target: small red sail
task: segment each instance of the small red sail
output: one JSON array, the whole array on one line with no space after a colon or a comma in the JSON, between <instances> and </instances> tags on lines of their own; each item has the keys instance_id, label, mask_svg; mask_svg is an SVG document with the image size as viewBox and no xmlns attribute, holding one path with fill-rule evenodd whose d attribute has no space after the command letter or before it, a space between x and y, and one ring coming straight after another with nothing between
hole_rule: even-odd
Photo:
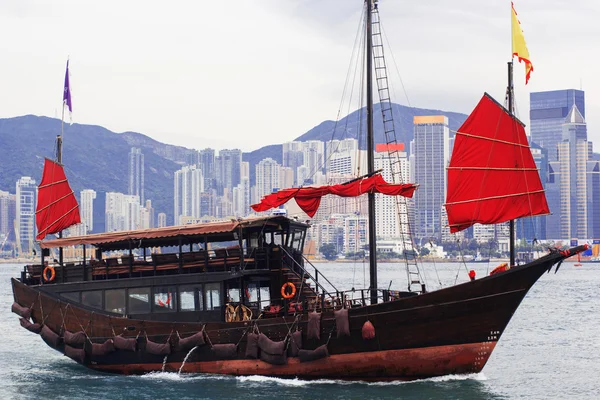
<instances>
[{"instance_id":1,"label":"small red sail","mask_svg":"<svg viewBox=\"0 0 600 400\"><path fill-rule=\"evenodd\" d=\"M467 228L476 223L485 224L495 224L522 217L549 214L549 209L538 171L529 147L523 124L486 93L456 134L452 156L448 170L448 182L446 208L451 232L456 232Z\"/></svg>"},{"instance_id":2,"label":"small red sail","mask_svg":"<svg viewBox=\"0 0 600 400\"><path fill-rule=\"evenodd\" d=\"M309 217L313 217L317 211L321 201L321 197L326 195L331 194L343 197L356 197L366 193L381 193L386 195L397 196L412 197L417 185L413 184L388 184L380 174L376 174L371 176L355 180L347 183L327 186L294 188L279 190L278 192L264 196L260 203L251 206L256 212L261 212L281 206L293 198L295 199L298 205Z\"/></svg>"},{"instance_id":3,"label":"small red sail","mask_svg":"<svg viewBox=\"0 0 600 400\"><path fill-rule=\"evenodd\" d=\"M42 180L38 188L38 199L36 211L36 222L38 234L35 239L40 240L44 239L47 234L51 234L59 232L73 225L80 223L80 216L78 203L70 186L67 179L62 165L48 159L45 160Z\"/></svg>"}]
</instances>

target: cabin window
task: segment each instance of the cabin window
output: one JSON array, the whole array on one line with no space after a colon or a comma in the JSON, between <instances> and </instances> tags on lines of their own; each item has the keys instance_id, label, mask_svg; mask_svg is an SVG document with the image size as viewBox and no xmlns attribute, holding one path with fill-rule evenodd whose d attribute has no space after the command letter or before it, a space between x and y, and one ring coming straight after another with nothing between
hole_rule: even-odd
<instances>
[{"instance_id":1,"label":"cabin window","mask_svg":"<svg viewBox=\"0 0 600 400\"><path fill-rule=\"evenodd\" d=\"M111 290L105 290L105 311L121 314L125 314L126 300L125 289L115 289Z\"/></svg>"},{"instance_id":2,"label":"cabin window","mask_svg":"<svg viewBox=\"0 0 600 400\"><path fill-rule=\"evenodd\" d=\"M293 248L299 251L301 250L303 236L303 232L300 230L295 230L293 234L292 245Z\"/></svg>"},{"instance_id":3,"label":"cabin window","mask_svg":"<svg viewBox=\"0 0 600 400\"><path fill-rule=\"evenodd\" d=\"M66 299L75 302L80 302L80 292L68 292L66 293L61 293L61 296Z\"/></svg>"},{"instance_id":4,"label":"cabin window","mask_svg":"<svg viewBox=\"0 0 600 400\"><path fill-rule=\"evenodd\" d=\"M273 244L278 245L283 245L284 243L284 236L283 232L275 232L273 236Z\"/></svg>"},{"instance_id":5,"label":"cabin window","mask_svg":"<svg viewBox=\"0 0 600 400\"><path fill-rule=\"evenodd\" d=\"M263 307L268 306L270 303L270 282L268 281L264 281L260 282L260 306Z\"/></svg>"},{"instance_id":6,"label":"cabin window","mask_svg":"<svg viewBox=\"0 0 600 400\"><path fill-rule=\"evenodd\" d=\"M163 312L176 311L177 307L176 300L177 300L176 291L176 287L154 287L154 311L159 312Z\"/></svg>"},{"instance_id":7,"label":"cabin window","mask_svg":"<svg viewBox=\"0 0 600 400\"><path fill-rule=\"evenodd\" d=\"M136 288L128 290L128 314L142 314L150 312L150 287L144 288Z\"/></svg>"},{"instance_id":8,"label":"cabin window","mask_svg":"<svg viewBox=\"0 0 600 400\"><path fill-rule=\"evenodd\" d=\"M246 302L249 304L253 303L253 305L258 305L259 297L258 290L259 292L259 287L257 283L255 282L251 282L246 285L246 290L245 294L246 298Z\"/></svg>"},{"instance_id":9,"label":"cabin window","mask_svg":"<svg viewBox=\"0 0 600 400\"><path fill-rule=\"evenodd\" d=\"M188 286L181 286L179 291L180 297L180 311L203 311L203 293L201 285L190 285Z\"/></svg>"},{"instance_id":10,"label":"cabin window","mask_svg":"<svg viewBox=\"0 0 600 400\"><path fill-rule=\"evenodd\" d=\"M205 284L206 302L206 310L215 310L221 307L220 287L220 283Z\"/></svg>"},{"instance_id":11,"label":"cabin window","mask_svg":"<svg viewBox=\"0 0 600 400\"><path fill-rule=\"evenodd\" d=\"M227 302L240 302L241 300L240 293L240 289L238 288L229 288L227 292Z\"/></svg>"},{"instance_id":12,"label":"cabin window","mask_svg":"<svg viewBox=\"0 0 600 400\"><path fill-rule=\"evenodd\" d=\"M93 308L102 309L102 291L98 290L96 291L86 291L82 292L82 298L81 302L85 305Z\"/></svg>"}]
</instances>

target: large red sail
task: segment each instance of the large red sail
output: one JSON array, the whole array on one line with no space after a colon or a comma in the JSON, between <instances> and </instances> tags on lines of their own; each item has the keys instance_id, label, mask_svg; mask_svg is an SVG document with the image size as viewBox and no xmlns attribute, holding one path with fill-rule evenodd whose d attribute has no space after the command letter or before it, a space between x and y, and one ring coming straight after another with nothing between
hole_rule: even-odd
<instances>
[{"instance_id":1,"label":"large red sail","mask_svg":"<svg viewBox=\"0 0 600 400\"><path fill-rule=\"evenodd\" d=\"M452 156L448 170L448 183L446 207L451 232L456 232L467 228L476 223L485 224L495 224L522 217L548 214L549 210L541 180L530 150L523 124L486 93L456 134Z\"/></svg>"},{"instance_id":2,"label":"large red sail","mask_svg":"<svg viewBox=\"0 0 600 400\"><path fill-rule=\"evenodd\" d=\"M80 223L80 216L78 203L68 182L62 165L48 159L45 160L42 180L38 188L38 199L36 211L36 222L38 233L35 239L42 240L46 235L59 232L73 225Z\"/></svg>"},{"instance_id":3,"label":"large red sail","mask_svg":"<svg viewBox=\"0 0 600 400\"><path fill-rule=\"evenodd\" d=\"M260 203L251 206L255 211L260 212L266 211L272 208L276 208L294 198L298 205L309 217L313 217L317 211L321 201L321 197L326 195L331 194L343 197L356 197L366 193L381 193L386 195L397 196L412 197L417 185L413 184L388 184L380 174L376 174L372 176L355 180L347 183L327 186L294 188L279 190L278 192L264 196Z\"/></svg>"}]
</instances>

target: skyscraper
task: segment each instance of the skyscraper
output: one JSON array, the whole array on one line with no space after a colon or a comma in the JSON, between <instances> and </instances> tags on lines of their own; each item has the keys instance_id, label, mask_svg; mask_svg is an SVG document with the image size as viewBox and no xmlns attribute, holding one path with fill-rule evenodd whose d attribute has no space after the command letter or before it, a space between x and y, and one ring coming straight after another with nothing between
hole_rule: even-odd
<instances>
[{"instance_id":1,"label":"skyscraper","mask_svg":"<svg viewBox=\"0 0 600 400\"><path fill-rule=\"evenodd\" d=\"M415 193L415 234L417 238L441 240L442 208L445 201L447 180L446 168L449 158L449 136L448 119L444 116L414 116L414 155L415 181L421 185Z\"/></svg>"},{"instance_id":2,"label":"skyscraper","mask_svg":"<svg viewBox=\"0 0 600 400\"><path fill-rule=\"evenodd\" d=\"M260 199L267 194L273 193L273 189L279 189L280 181L280 166L276 161L270 158L267 158L260 161L256 166L256 178L257 196Z\"/></svg>"},{"instance_id":3,"label":"skyscraper","mask_svg":"<svg viewBox=\"0 0 600 400\"><path fill-rule=\"evenodd\" d=\"M402 233L399 217L399 212L397 205L397 200L395 196L388 196L381 194L375 194L376 230L377 237L386 239L397 238L401 237ZM399 158L391 158L386 146L377 145L374 163L375 170L382 170L382 176L387 182L394 183L405 183L409 182L409 162L406 152L402 151L398 151ZM406 201L399 203L401 208L400 213L404 217L403 224L408 224L408 210ZM394 168L396 177L399 178L397 182L394 182L392 171L392 164Z\"/></svg>"},{"instance_id":4,"label":"skyscraper","mask_svg":"<svg viewBox=\"0 0 600 400\"><path fill-rule=\"evenodd\" d=\"M547 195L552 215L548 216L547 223L547 237L552 238L564 239L577 238L584 239L593 237L595 233L593 227L594 215L598 206L593 200L599 196L597 184L595 184L598 166L598 161L593 160L592 143L587 141L587 127L583 115L579 112L578 107L574 103L562 126L562 140L557 143L557 160L549 163L550 176Z\"/></svg>"},{"instance_id":5,"label":"skyscraper","mask_svg":"<svg viewBox=\"0 0 600 400\"><path fill-rule=\"evenodd\" d=\"M238 149L225 149L219 151L219 155L216 159L216 166L215 170L218 194L223 196L224 189L228 189L228 193L232 193L234 187L240 183L241 175L242 152Z\"/></svg>"},{"instance_id":6,"label":"skyscraper","mask_svg":"<svg viewBox=\"0 0 600 400\"><path fill-rule=\"evenodd\" d=\"M215 176L215 149L207 148L199 151L199 160L198 164L202 172L204 179L204 190L209 191L212 189L216 189Z\"/></svg>"},{"instance_id":7,"label":"skyscraper","mask_svg":"<svg viewBox=\"0 0 600 400\"><path fill-rule=\"evenodd\" d=\"M144 155L140 148L132 147L129 154L129 179L128 194L138 196L142 205L145 201L144 192Z\"/></svg>"},{"instance_id":8,"label":"skyscraper","mask_svg":"<svg viewBox=\"0 0 600 400\"><path fill-rule=\"evenodd\" d=\"M0 236L7 235L11 238L10 240L14 241L14 222L16 215L16 196L8 192L0 191Z\"/></svg>"},{"instance_id":9,"label":"skyscraper","mask_svg":"<svg viewBox=\"0 0 600 400\"><path fill-rule=\"evenodd\" d=\"M80 209L81 223L85 225L85 233L93 232L93 227L94 219L93 221L94 209L93 204L96 197L96 192L91 189L85 189L80 192Z\"/></svg>"},{"instance_id":10,"label":"skyscraper","mask_svg":"<svg viewBox=\"0 0 600 400\"><path fill-rule=\"evenodd\" d=\"M32 251L36 233L35 216L37 193L36 181L30 177L21 177L16 183L16 226L17 244L18 248L22 254L28 254Z\"/></svg>"},{"instance_id":11,"label":"skyscraper","mask_svg":"<svg viewBox=\"0 0 600 400\"><path fill-rule=\"evenodd\" d=\"M166 213L159 213L157 219L158 217L158 222L157 227L159 228L168 226L166 221L167 219Z\"/></svg>"},{"instance_id":12,"label":"skyscraper","mask_svg":"<svg viewBox=\"0 0 600 400\"><path fill-rule=\"evenodd\" d=\"M583 118L585 118L585 102L584 91L572 89L540 92L532 92L530 95L530 132L532 141L536 143L548 151L548 161L551 162L558 160L557 147L558 142L562 141L562 126L566 118L574 105L576 105Z\"/></svg>"},{"instance_id":13,"label":"skyscraper","mask_svg":"<svg viewBox=\"0 0 600 400\"><path fill-rule=\"evenodd\" d=\"M140 229L140 209L141 209L139 196L133 195L127 195L117 192L106 192L105 213L105 223L106 231L109 232Z\"/></svg>"},{"instance_id":14,"label":"skyscraper","mask_svg":"<svg viewBox=\"0 0 600 400\"><path fill-rule=\"evenodd\" d=\"M294 185L298 184L297 183L296 172L297 168L302 166L304 162L304 158L303 143L298 141L289 142L283 143L282 148L283 153L282 162L282 166L292 168L294 172L295 176L294 181Z\"/></svg>"},{"instance_id":15,"label":"skyscraper","mask_svg":"<svg viewBox=\"0 0 600 400\"><path fill-rule=\"evenodd\" d=\"M204 180L202 170L194 165L186 166L174 173L174 215L176 225L181 224L181 217L202 217L201 208L200 195L204 190L203 186Z\"/></svg>"}]
</instances>

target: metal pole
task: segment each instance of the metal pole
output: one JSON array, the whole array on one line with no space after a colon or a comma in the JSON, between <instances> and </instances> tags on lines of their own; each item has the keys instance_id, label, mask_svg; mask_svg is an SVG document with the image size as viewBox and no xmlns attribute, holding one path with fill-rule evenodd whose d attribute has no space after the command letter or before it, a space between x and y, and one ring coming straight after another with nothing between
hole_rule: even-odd
<instances>
[{"instance_id":1,"label":"metal pole","mask_svg":"<svg viewBox=\"0 0 600 400\"><path fill-rule=\"evenodd\" d=\"M372 0L366 0L366 53L366 74L367 88L366 92L367 96L367 150L368 174L374 173L374 144L373 121L373 104L372 75ZM368 208L369 230L369 263L370 289L371 304L377 304L377 271L376 248L375 198L374 193L368 193Z\"/></svg>"},{"instance_id":2,"label":"metal pole","mask_svg":"<svg viewBox=\"0 0 600 400\"><path fill-rule=\"evenodd\" d=\"M510 116L514 115L513 94L513 64L511 60L508 64L508 89L507 91L508 109ZM510 262L510 266L515 266L515 245L514 247L515 227L514 220L509 220L509 242Z\"/></svg>"}]
</instances>

